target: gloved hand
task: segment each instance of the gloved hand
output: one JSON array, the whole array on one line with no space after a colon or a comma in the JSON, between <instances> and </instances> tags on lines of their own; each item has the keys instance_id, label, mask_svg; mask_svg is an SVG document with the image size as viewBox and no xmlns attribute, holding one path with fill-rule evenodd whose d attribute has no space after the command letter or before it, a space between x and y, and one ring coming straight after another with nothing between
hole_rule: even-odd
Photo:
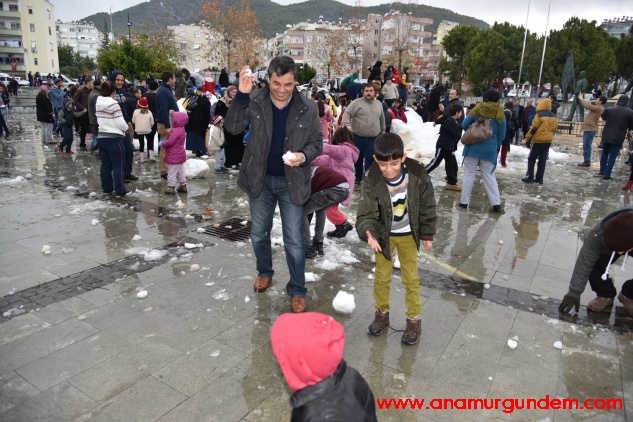
<instances>
[{"instance_id":1,"label":"gloved hand","mask_svg":"<svg viewBox=\"0 0 633 422\"><path fill-rule=\"evenodd\" d=\"M559 307L559 312L565 314L569 313L574 306L577 314L579 311L580 304L580 300L568 294L566 295L565 295Z\"/></svg>"},{"instance_id":2,"label":"gloved hand","mask_svg":"<svg viewBox=\"0 0 633 422\"><path fill-rule=\"evenodd\" d=\"M158 147L161 148L162 146L163 141L159 141L158 143Z\"/></svg>"}]
</instances>

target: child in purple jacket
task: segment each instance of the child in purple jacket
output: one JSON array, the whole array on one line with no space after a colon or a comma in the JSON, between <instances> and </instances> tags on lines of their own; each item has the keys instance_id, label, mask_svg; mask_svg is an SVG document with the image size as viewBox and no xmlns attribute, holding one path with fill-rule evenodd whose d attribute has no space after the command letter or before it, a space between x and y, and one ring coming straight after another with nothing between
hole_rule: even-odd
<instances>
[{"instance_id":1,"label":"child in purple jacket","mask_svg":"<svg viewBox=\"0 0 633 422\"><path fill-rule=\"evenodd\" d=\"M165 149L165 162L168 166L167 189L163 192L166 194L175 194L176 191L186 193L187 189L186 184L187 182L184 170L184 164L186 160L185 142L186 136L185 126L188 121L188 117L187 113L179 112L173 112L173 123L167 139L159 142L158 146ZM177 189L176 186L176 181L180 182Z\"/></svg>"}]
</instances>

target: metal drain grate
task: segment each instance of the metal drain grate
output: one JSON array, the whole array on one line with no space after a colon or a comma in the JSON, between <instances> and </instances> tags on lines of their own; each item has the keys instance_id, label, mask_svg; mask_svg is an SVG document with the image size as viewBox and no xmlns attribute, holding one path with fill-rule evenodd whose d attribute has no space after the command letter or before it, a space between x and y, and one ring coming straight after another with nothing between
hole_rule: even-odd
<instances>
[{"instance_id":1,"label":"metal drain grate","mask_svg":"<svg viewBox=\"0 0 633 422\"><path fill-rule=\"evenodd\" d=\"M205 233L214 236L224 239L234 241L245 241L250 238L251 222L250 220L245 220L237 218L232 218L223 222L204 227Z\"/></svg>"}]
</instances>

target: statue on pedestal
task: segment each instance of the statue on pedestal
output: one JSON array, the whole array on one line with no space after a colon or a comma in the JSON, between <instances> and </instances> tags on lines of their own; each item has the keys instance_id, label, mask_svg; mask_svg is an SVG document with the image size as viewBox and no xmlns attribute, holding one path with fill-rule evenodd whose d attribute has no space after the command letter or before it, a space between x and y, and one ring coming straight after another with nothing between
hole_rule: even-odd
<instances>
[{"instance_id":1,"label":"statue on pedestal","mask_svg":"<svg viewBox=\"0 0 633 422\"><path fill-rule=\"evenodd\" d=\"M577 108L579 109L579 121L582 122L584 121L584 108L580 102L578 98L578 94L585 91L587 89L588 83L585 70L579 73L579 78L576 82L573 94L572 105L569 115L563 120L566 121L571 121Z\"/></svg>"}]
</instances>

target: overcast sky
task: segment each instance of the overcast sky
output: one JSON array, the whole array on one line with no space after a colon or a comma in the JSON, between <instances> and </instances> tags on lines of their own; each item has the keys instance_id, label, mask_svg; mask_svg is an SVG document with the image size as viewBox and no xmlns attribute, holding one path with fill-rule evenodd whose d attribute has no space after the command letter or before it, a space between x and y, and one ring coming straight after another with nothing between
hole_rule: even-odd
<instances>
[{"instance_id":1,"label":"overcast sky","mask_svg":"<svg viewBox=\"0 0 633 422\"><path fill-rule=\"evenodd\" d=\"M567 20L574 14L589 21L595 20L601 23L603 19L633 15L633 9L631 0L607 0L603 1L589 0L573 0L569 2L557 0L552 0L549 22L549 29L560 29ZM525 25L528 8L528 0L501 1L497 0L479 0L474 3L470 0L454 0L450 2L455 12L478 18L490 24L496 21L507 21L515 25ZM109 12L111 4L113 12L118 11L143 2L136 0L114 0L99 2L78 2L74 0L50 0L55 6L56 18L66 21L79 19L98 12ZM529 30L542 35L546 29L547 12L549 0L530 0L530 11L528 25ZM363 5L367 6L387 3L389 0L361 0ZM295 0L273 0L277 3L282 4L300 3ZM421 0L417 3L437 6L437 2ZM345 4L353 5L355 0L338 0ZM192 5L198 2L193 0Z\"/></svg>"}]
</instances>

